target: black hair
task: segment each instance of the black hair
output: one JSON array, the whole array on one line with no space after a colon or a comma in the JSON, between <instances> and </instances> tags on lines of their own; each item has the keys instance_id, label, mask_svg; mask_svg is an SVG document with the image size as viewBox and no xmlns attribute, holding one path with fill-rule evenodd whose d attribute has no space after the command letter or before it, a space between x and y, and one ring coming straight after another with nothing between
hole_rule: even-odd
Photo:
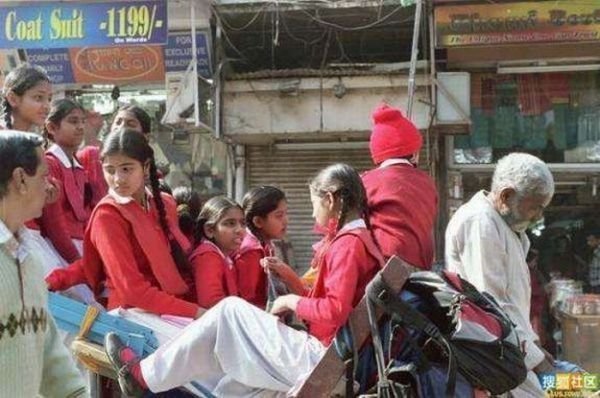
<instances>
[{"instance_id":1,"label":"black hair","mask_svg":"<svg viewBox=\"0 0 600 398\"><path fill-rule=\"evenodd\" d=\"M23 64L12 70L6 77L3 84L2 94L0 104L0 109L1 119L5 127L9 129L13 129L12 120L12 107L7 98L9 93L12 92L21 97L25 92L34 87L41 82L46 82L50 83L50 78L44 69L37 65Z\"/></svg>"},{"instance_id":2,"label":"black hair","mask_svg":"<svg viewBox=\"0 0 600 398\"><path fill-rule=\"evenodd\" d=\"M194 219L196 219L202 207L202 200L198 192L189 187L184 186L180 186L173 189L173 196L178 206L179 205L187 205L189 209L190 213Z\"/></svg>"},{"instance_id":3,"label":"black hair","mask_svg":"<svg viewBox=\"0 0 600 398\"><path fill-rule=\"evenodd\" d=\"M281 201L286 199L285 193L281 190L273 186L260 186L252 189L245 194L242 201L242 207L244 211L246 224L250 231L262 241L261 234L253 223L253 217L267 217L269 213L270 213L276 209Z\"/></svg>"},{"instance_id":4,"label":"black hair","mask_svg":"<svg viewBox=\"0 0 600 398\"><path fill-rule=\"evenodd\" d=\"M52 102L51 108L46 120L46 124L43 129L43 134L44 138L54 141L54 139L49 132L47 126L48 123L52 123L57 126L59 126L63 119L69 115L73 110L78 109L82 111L85 115L85 108L80 104L74 100L67 98L59 99Z\"/></svg>"},{"instance_id":5,"label":"black hair","mask_svg":"<svg viewBox=\"0 0 600 398\"><path fill-rule=\"evenodd\" d=\"M180 272L184 273L188 273L191 269L185 253L181 246L173 236L168 225L165 207L161 195L154 156L154 152L146 138L137 131L130 129L119 129L119 130L109 133L103 143L100 155L101 160L110 155L121 154L138 161L143 165L149 164L150 170L150 184L154 200L159 216L159 221L162 229L170 243L171 250L171 254Z\"/></svg>"},{"instance_id":6,"label":"black hair","mask_svg":"<svg viewBox=\"0 0 600 398\"><path fill-rule=\"evenodd\" d=\"M3 131L0 135L0 198L2 198L7 194L8 186L13 174L14 170L19 167L23 168L26 174L32 176L36 173L40 163L40 158L37 152L37 148L43 147L43 140L41 136L35 134L12 131Z\"/></svg>"},{"instance_id":7,"label":"black hair","mask_svg":"<svg viewBox=\"0 0 600 398\"><path fill-rule=\"evenodd\" d=\"M208 239L204 231L204 226L207 225L211 226L216 225L227 211L232 208L237 208L244 212L239 204L231 199L224 196L217 196L210 199L205 203L200 212L196 221L195 232L195 239L198 244L203 239Z\"/></svg>"},{"instance_id":8,"label":"black hair","mask_svg":"<svg viewBox=\"0 0 600 398\"><path fill-rule=\"evenodd\" d=\"M180 229L188 236L191 236L195 234L195 223L202 207L202 203L199 193L188 187L180 186L173 189L173 196L177 204L177 210L179 225Z\"/></svg>"},{"instance_id":9,"label":"black hair","mask_svg":"<svg viewBox=\"0 0 600 398\"><path fill-rule=\"evenodd\" d=\"M366 192L359 174L354 168L346 164L338 163L327 167L319 172L312 180L309 185L312 193L319 197L323 197L328 193L332 194L335 199L340 201L341 205L340 213L338 219L337 232L342 228L345 223L348 212L354 210L362 217L369 227L369 219Z\"/></svg>"},{"instance_id":10,"label":"black hair","mask_svg":"<svg viewBox=\"0 0 600 398\"><path fill-rule=\"evenodd\" d=\"M139 122L142 129L142 133L146 136L151 133L152 120L149 114L142 108L136 105L126 105L119 107L115 116L120 112L127 112L133 114Z\"/></svg>"},{"instance_id":11,"label":"black hair","mask_svg":"<svg viewBox=\"0 0 600 398\"><path fill-rule=\"evenodd\" d=\"M161 192L166 193L172 196L172 190L169 184L163 179L159 179L159 189Z\"/></svg>"}]
</instances>

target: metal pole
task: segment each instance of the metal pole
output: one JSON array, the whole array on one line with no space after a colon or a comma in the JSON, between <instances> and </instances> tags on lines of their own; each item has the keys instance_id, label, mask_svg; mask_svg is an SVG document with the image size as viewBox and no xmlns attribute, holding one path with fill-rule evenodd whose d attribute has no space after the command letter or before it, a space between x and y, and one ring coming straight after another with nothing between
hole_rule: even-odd
<instances>
[{"instance_id":1,"label":"metal pole","mask_svg":"<svg viewBox=\"0 0 600 398\"><path fill-rule=\"evenodd\" d=\"M415 89L415 81L416 67L418 56L418 44L419 40L420 26L422 10L422 0L415 0L416 7L414 24L410 66L409 78L408 83L408 96L407 117L410 121L412 118L412 111L414 99Z\"/></svg>"},{"instance_id":2,"label":"metal pole","mask_svg":"<svg viewBox=\"0 0 600 398\"><path fill-rule=\"evenodd\" d=\"M195 9L195 0L190 0L191 10L191 25L192 45L193 81L194 103L194 111L195 127L201 127L200 118L199 95L198 88L198 80L197 57L196 28Z\"/></svg>"}]
</instances>

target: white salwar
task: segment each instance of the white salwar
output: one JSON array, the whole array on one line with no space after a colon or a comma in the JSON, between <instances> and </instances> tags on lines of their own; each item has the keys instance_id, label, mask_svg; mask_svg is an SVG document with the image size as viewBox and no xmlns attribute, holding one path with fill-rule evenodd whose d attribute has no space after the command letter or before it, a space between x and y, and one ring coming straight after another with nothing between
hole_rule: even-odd
<instances>
[{"instance_id":1,"label":"white salwar","mask_svg":"<svg viewBox=\"0 0 600 398\"><path fill-rule=\"evenodd\" d=\"M229 297L224 299L198 319L182 330L179 335L160 347L157 351L140 362L143 376L150 390L154 392L166 391L193 381L197 382L217 396L238 397L283 397L301 385L325 353L325 348L319 340L305 332L295 330L281 323L278 318L236 297Z\"/></svg>"},{"instance_id":2,"label":"white salwar","mask_svg":"<svg viewBox=\"0 0 600 398\"><path fill-rule=\"evenodd\" d=\"M511 392L512 396L520 398L543 397L544 393L536 375L532 370L536 366L544 359L544 352L534 343L539 340L529 321L531 293L531 283L526 258L530 243L525 233L515 233L495 209L489 200L485 191L480 191L468 202L459 208L448 224L445 237L446 266L450 271L458 273L480 290L489 292L494 297L516 326L516 331L525 354L525 363L529 371L526 380L518 387Z\"/></svg>"}]
</instances>

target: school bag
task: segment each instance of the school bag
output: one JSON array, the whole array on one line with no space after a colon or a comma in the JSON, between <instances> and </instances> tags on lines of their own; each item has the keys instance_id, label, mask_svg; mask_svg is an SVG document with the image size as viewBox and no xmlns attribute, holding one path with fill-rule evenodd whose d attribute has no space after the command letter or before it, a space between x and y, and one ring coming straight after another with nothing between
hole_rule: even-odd
<instances>
[{"instance_id":1,"label":"school bag","mask_svg":"<svg viewBox=\"0 0 600 398\"><path fill-rule=\"evenodd\" d=\"M392 381L394 377L401 379L412 375L417 388L422 396L433 397L443 396L447 397L462 396L467 386L489 391L493 395L502 394L515 388L525 380L527 372L522 351L512 321L489 294L479 291L471 284L456 274L445 271L438 273L423 271L412 273L399 296L393 295L392 291L380 275L376 276L367 287L369 317L373 338L373 350L378 374L377 397L412 396L406 383ZM375 312L378 306L389 316L387 324L382 327L376 323ZM423 384L432 380L432 369L437 371L437 380L427 393L423 392ZM402 342L396 351L393 347L395 335L400 335ZM386 362L382 340L386 342L390 361ZM439 380L439 369L446 371L445 384Z\"/></svg>"}]
</instances>

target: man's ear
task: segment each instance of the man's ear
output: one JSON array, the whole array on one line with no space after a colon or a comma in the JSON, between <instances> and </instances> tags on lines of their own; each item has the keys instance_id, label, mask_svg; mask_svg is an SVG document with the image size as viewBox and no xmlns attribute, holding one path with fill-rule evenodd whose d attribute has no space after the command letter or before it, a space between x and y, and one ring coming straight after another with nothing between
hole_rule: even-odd
<instances>
[{"instance_id":1,"label":"man's ear","mask_svg":"<svg viewBox=\"0 0 600 398\"><path fill-rule=\"evenodd\" d=\"M22 167L18 167L13 170L12 177L12 179L11 179L16 188L18 192L22 193L26 192L27 188L25 178L25 172L23 168Z\"/></svg>"},{"instance_id":2,"label":"man's ear","mask_svg":"<svg viewBox=\"0 0 600 398\"><path fill-rule=\"evenodd\" d=\"M516 195L516 191L512 188L509 187L502 189L499 195L499 198L502 204L508 205L511 201Z\"/></svg>"}]
</instances>

